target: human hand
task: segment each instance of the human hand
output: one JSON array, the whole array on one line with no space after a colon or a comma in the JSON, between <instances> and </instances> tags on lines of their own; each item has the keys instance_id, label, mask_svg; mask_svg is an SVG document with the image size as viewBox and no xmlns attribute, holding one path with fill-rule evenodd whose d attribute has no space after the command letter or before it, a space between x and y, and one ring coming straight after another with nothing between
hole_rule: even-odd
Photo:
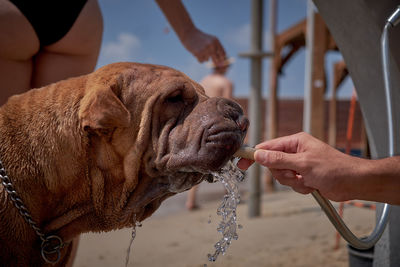
<instances>
[{"instance_id":1,"label":"human hand","mask_svg":"<svg viewBox=\"0 0 400 267\"><path fill-rule=\"evenodd\" d=\"M226 53L223 47L218 39L214 36L205 33L195 28L194 28L188 32L182 42L186 49L190 52L196 57L199 62L204 62L211 59L216 66L222 65L226 57Z\"/></svg>"},{"instance_id":2,"label":"human hand","mask_svg":"<svg viewBox=\"0 0 400 267\"><path fill-rule=\"evenodd\" d=\"M185 48L197 58L199 62L205 62L211 58L213 62L217 67L223 64L226 56L224 48L216 37L205 33L199 30L193 23L188 12L180 0L155 0L165 15L167 19L178 36Z\"/></svg>"},{"instance_id":3,"label":"human hand","mask_svg":"<svg viewBox=\"0 0 400 267\"><path fill-rule=\"evenodd\" d=\"M347 200L351 198L351 190L354 185L351 179L356 173L362 159L352 157L340 152L328 145L306 133L299 133L293 135L270 140L262 143L256 146L255 161L260 164L269 168L272 174L280 183L291 187L296 191L303 194L311 193L313 190L318 189L322 195L332 200L337 201ZM238 167L242 169L247 169L253 162L249 160L241 159L238 163Z\"/></svg>"}]
</instances>

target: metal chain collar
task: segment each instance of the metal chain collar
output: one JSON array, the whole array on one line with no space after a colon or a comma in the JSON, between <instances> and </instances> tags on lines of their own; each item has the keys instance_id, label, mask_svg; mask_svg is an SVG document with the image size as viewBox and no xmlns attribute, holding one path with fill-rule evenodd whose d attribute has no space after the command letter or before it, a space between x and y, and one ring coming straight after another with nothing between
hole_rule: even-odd
<instances>
[{"instance_id":1,"label":"metal chain collar","mask_svg":"<svg viewBox=\"0 0 400 267\"><path fill-rule=\"evenodd\" d=\"M15 190L13 185L10 180L0 159L0 179L6 191L9 195L14 205L18 210L21 215L24 219L33 229L42 241L41 248L41 254L43 259L48 263L52 264L56 264L60 260L61 256L60 250L66 245L61 238L55 235L50 235L46 236L38 226L31 216L28 210L24 205L21 199Z\"/></svg>"}]
</instances>

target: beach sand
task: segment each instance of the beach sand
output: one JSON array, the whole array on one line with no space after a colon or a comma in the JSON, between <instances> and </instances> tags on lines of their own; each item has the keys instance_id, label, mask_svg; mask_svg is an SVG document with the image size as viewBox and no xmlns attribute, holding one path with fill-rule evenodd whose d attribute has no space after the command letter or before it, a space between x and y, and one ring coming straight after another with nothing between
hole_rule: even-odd
<instances>
[{"instance_id":1,"label":"beach sand","mask_svg":"<svg viewBox=\"0 0 400 267\"><path fill-rule=\"evenodd\" d=\"M136 237L131 248L129 266L142 267L205 267L229 266L234 267L253 266L290 267L299 266L310 267L314 266L333 267L348 266L348 254L345 241L340 239L340 249L334 250L336 235L336 231L315 201L311 195L301 195L289 190L285 190L274 193L264 193L262 197L262 209L261 216L254 218L248 218L247 194L242 193L242 201L237 210L238 223L242 225L243 229L238 229L239 240L234 240L225 255L219 256L216 262L209 262L206 254L214 252L213 246L222 236L216 230L220 217L216 215L216 209L221 202L224 191L221 184L201 184L198 196L200 208L194 211L188 211L183 208L187 192L177 195L165 201L154 215L143 222L143 226L136 228ZM125 261L130 240L132 229L124 229L107 233L82 235L80 244L74 266L79 267L125 266ZM344 219L351 229L359 236L364 236L370 233L375 223L375 212L369 209L345 206ZM245 192L243 184L241 191Z\"/></svg>"}]
</instances>

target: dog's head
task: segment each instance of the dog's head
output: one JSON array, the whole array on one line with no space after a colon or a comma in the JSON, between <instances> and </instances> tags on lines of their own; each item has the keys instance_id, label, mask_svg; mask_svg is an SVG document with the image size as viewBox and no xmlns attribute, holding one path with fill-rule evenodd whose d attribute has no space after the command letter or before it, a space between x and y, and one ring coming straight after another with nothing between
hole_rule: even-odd
<instances>
[{"instance_id":1,"label":"dog's head","mask_svg":"<svg viewBox=\"0 0 400 267\"><path fill-rule=\"evenodd\" d=\"M91 161L89 170L94 204L97 214L105 222L103 228L125 227L131 224L135 215L137 220L142 220L152 214L166 198L176 193L186 190L208 178L211 172L219 169L229 160L242 143L247 129L248 123L240 106L234 102L223 98L208 98L201 86L182 73L168 67L130 63L118 63L103 67L89 76L83 98L80 105L79 116L81 128L88 136L89 156Z\"/></svg>"}]
</instances>

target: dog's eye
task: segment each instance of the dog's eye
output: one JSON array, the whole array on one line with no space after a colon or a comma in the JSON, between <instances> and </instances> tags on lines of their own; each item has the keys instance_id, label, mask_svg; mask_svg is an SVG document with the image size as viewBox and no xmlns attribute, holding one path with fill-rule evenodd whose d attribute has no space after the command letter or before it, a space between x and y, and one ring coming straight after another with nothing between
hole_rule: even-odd
<instances>
[{"instance_id":1,"label":"dog's eye","mask_svg":"<svg viewBox=\"0 0 400 267\"><path fill-rule=\"evenodd\" d=\"M176 91L169 95L165 100L168 104L176 104L185 102L185 100L183 96L183 94L181 90L176 90Z\"/></svg>"},{"instance_id":2,"label":"dog's eye","mask_svg":"<svg viewBox=\"0 0 400 267\"><path fill-rule=\"evenodd\" d=\"M177 103L182 102L184 101L183 96L179 93L180 94L169 96L166 100L168 101L166 102L173 103Z\"/></svg>"}]
</instances>

